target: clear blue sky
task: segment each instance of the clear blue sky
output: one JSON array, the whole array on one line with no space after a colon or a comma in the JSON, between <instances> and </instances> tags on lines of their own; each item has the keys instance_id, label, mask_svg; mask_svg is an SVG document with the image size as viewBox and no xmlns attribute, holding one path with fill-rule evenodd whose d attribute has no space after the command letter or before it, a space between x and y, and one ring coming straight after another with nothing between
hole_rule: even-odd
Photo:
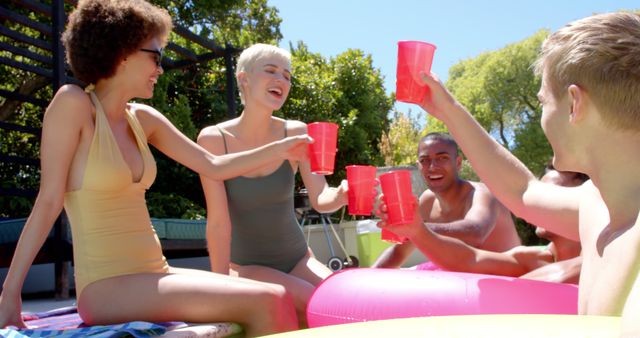
<instances>
[{"instance_id":1,"label":"clear blue sky","mask_svg":"<svg viewBox=\"0 0 640 338\"><path fill-rule=\"evenodd\" d=\"M372 56L374 67L379 69L385 78L384 84L388 93L395 91L395 76L397 49L397 40L418 40L434 43L437 47L432 68L443 80L447 78L448 69L459 61L476 56L485 51L495 50L528 37L540 29L556 30L569 22L595 13L608 12L623 9L640 9L640 0L483 0L394 0L268 0L268 4L277 8L282 19L281 30L283 37L280 46L288 50L290 42L304 41L312 52L319 53L327 58L335 56L351 48L357 48ZM411 109L414 113L420 111L418 107L401 103L395 105L398 110L405 112Z\"/></svg>"}]
</instances>

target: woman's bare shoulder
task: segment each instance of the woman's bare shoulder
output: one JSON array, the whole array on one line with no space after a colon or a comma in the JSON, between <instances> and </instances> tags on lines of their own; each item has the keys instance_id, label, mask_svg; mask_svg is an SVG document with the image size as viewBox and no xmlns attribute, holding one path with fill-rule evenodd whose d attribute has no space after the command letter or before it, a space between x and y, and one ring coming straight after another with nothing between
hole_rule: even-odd
<instances>
[{"instance_id":1,"label":"woman's bare shoulder","mask_svg":"<svg viewBox=\"0 0 640 338\"><path fill-rule=\"evenodd\" d=\"M199 143L202 141L200 140L204 141L212 139L216 139L222 137L223 130L216 125L212 125L206 127L201 130L197 138Z\"/></svg>"},{"instance_id":2,"label":"woman's bare shoulder","mask_svg":"<svg viewBox=\"0 0 640 338\"><path fill-rule=\"evenodd\" d=\"M306 134L307 132L307 127L306 123L296 120L286 120L286 124L287 134L289 136ZM285 123L284 121L283 119L283 123Z\"/></svg>"},{"instance_id":3,"label":"woman's bare shoulder","mask_svg":"<svg viewBox=\"0 0 640 338\"><path fill-rule=\"evenodd\" d=\"M54 97L52 103L58 101L67 104L88 105L92 105L91 101L87 93L83 89L76 85L72 84L66 84L59 88Z\"/></svg>"},{"instance_id":4,"label":"woman's bare shoulder","mask_svg":"<svg viewBox=\"0 0 640 338\"><path fill-rule=\"evenodd\" d=\"M45 113L45 117L49 119L53 118L57 118L77 120L79 116L90 116L90 115L94 109L93 105L88 95L83 89L76 85L64 85L56 92Z\"/></svg>"},{"instance_id":5,"label":"woman's bare shoulder","mask_svg":"<svg viewBox=\"0 0 640 338\"><path fill-rule=\"evenodd\" d=\"M139 119L157 118L163 116L161 112L160 112L155 108L149 105L141 103L132 102L128 104L128 106L130 111Z\"/></svg>"},{"instance_id":6,"label":"woman's bare shoulder","mask_svg":"<svg viewBox=\"0 0 640 338\"><path fill-rule=\"evenodd\" d=\"M202 146L207 150L214 154L225 154L227 151L224 140L226 133L228 138L233 136L231 134L236 124L235 119L227 121L218 124L207 126L201 130L197 138L197 143Z\"/></svg>"},{"instance_id":7,"label":"woman's bare shoulder","mask_svg":"<svg viewBox=\"0 0 640 338\"><path fill-rule=\"evenodd\" d=\"M199 134L198 139L203 138L212 138L214 139L222 137L222 133L228 133L232 132L237 124L237 118L229 120L216 124L205 127L201 130Z\"/></svg>"}]
</instances>

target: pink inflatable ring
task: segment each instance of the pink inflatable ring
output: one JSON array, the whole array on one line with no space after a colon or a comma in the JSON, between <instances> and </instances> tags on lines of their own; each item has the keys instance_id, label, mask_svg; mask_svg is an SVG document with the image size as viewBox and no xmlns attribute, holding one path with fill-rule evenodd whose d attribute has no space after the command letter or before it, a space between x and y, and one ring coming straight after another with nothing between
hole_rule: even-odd
<instances>
[{"instance_id":1,"label":"pink inflatable ring","mask_svg":"<svg viewBox=\"0 0 640 338\"><path fill-rule=\"evenodd\" d=\"M339 324L398 318L453 315L496 314L577 314L577 286L572 284L564 284L490 275L441 271L420 271L414 270L361 268L349 269L333 274L316 288L307 307L307 318L309 327L316 327Z\"/></svg>"}]
</instances>

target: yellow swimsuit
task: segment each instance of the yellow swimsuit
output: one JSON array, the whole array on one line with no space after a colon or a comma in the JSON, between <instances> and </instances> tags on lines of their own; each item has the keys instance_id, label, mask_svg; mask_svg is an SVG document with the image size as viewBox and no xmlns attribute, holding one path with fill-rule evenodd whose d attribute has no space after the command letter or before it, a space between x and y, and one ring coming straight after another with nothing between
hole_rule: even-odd
<instances>
[{"instance_id":1,"label":"yellow swimsuit","mask_svg":"<svg viewBox=\"0 0 640 338\"><path fill-rule=\"evenodd\" d=\"M140 182L133 182L131 171L123 158L101 105L94 93L89 93L96 108L95 131L89 151L81 189L65 193L64 204L72 229L76 287L78 299L84 287L95 281L111 277L135 273L168 272L169 267L162 252L159 240L151 224L145 200L145 192L152 184L156 175L156 166L141 126L135 116L127 110L126 115L129 125L133 131L143 159L144 169Z\"/></svg>"}]
</instances>

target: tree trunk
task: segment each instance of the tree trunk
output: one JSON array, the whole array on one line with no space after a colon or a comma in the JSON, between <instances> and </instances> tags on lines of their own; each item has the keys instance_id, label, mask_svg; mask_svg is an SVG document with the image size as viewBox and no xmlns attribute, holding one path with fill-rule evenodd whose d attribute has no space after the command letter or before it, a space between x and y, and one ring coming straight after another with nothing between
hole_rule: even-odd
<instances>
[{"instance_id":1,"label":"tree trunk","mask_svg":"<svg viewBox=\"0 0 640 338\"><path fill-rule=\"evenodd\" d=\"M35 76L27 79L15 92L26 96L30 96L46 86L51 82L48 78L41 76ZM5 121L9 119L12 115L16 113L22 103L23 102L7 98L1 106L0 104L0 121Z\"/></svg>"}]
</instances>

